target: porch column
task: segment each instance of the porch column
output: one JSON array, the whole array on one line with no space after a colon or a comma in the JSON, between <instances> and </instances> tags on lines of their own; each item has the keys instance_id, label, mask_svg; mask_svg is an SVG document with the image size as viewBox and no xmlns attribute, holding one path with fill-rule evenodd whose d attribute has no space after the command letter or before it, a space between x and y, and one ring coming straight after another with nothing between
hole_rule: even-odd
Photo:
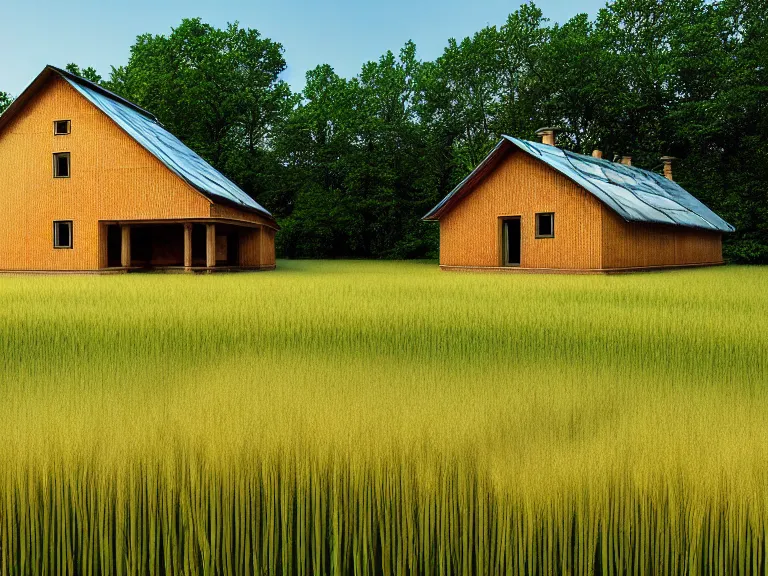
<instances>
[{"instance_id":1,"label":"porch column","mask_svg":"<svg viewBox=\"0 0 768 576\"><path fill-rule=\"evenodd\" d=\"M215 267L216 263L216 243L215 224L211 223L206 224L206 265L209 269Z\"/></svg>"},{"instance_id":2,"label":"porch column","mask_svg":"<svg viewBox=\"0 0 768 576\"><path fill-rule=\"evenodd\" d=\"M121 267L131 267L131 231L129 225L121 225Z\"/></svg>"},{"instance_id":3,"label":"porch column","mask_svg":"<svg viewBox=\"0 0 768 576\"><path fill-rule=\"evenodd\" d=\"M264 265L264 257L263 253L264 239L265 229L262 225L258 229L258 242L257 246L258 252L258 264L260 268Z\"/></svg>"},{"instance_id":4,"label":"porch column","mask_svg":"<svg viewBox=\"0 0 768 576\"><path fill-rule=\"evenodd\" d=\"M184 267L187 269L191 268L192 264L192 223L184 223Z\"/></svg>"}]
</instances>

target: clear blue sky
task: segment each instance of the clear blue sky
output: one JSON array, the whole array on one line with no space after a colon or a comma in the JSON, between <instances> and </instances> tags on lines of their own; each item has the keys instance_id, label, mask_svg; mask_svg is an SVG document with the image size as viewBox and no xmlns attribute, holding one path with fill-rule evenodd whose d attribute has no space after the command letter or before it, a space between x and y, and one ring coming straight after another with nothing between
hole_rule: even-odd
<instances>
[{"instance_id":1,"label":"clear blue sky","mask_svg":"<svg viewBox=\"0 0 768 576\"><path fill-rule=\"evenodd\" d=\"M450 37L463 38L488 25L501 25L522 1L484 0L480 2L469 0L333 0L322 2L302 0L75 0L2 0L2 31L0 35L0 90L16 95L48 64L63 66L70 62L93 67L106 77L112 65L126 64L135 37L141 33L166 34L185 17L200 17L207 22L220 27L237 20L245 27L256 28L265 36L283 44L288 65L285 78L295 90L303 89L305 72L322 63L330 63L341 76L350 77L358 73L364 62L376 59L387 50L397 51L408 39L415 41L420 59L433 59L441 53ZM581 11L593 17L606 0L540 0L536 3L552 21L563 22Z\"/></svg>"}]
</instances>

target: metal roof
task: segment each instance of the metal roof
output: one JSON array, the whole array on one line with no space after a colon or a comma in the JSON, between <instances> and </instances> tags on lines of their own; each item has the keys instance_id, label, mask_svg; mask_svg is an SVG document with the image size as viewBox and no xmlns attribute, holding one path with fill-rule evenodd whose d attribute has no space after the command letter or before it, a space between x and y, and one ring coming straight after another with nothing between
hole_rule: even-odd
<instances>
[{"instance_id":1,"label":"metal roof","mask_svg":"<svg viewBox=\"0 0 768 576\"><path fill-rule=\"evenodd\" d=\"M675 225L724 232L732 232L736 229L676 183L658 174L642 169L575 153L544 144L527 141L504 135L501 141L476 169L423 218L429 220L437 219L450 208L452 204L463 196L462 191L469 184L478 181L499 161L504 150L515 147L544 162L576 183L592 194L627 221Z\"/></svg>"},{"instance_id":2,"label":"metal roof","mask_svg":"<svg viewBox=\"0 0 768 576\"><path fill-rule=\"evenodd\" d=\"M247 210L260 212L272 219L272 214L164 128L153 115L132 103L88 81L61 69L50 67L58 73L77 91L108 116L131 137L180 177L198 191L214 200L221 200Z\"/></svg>"}]
</instances>

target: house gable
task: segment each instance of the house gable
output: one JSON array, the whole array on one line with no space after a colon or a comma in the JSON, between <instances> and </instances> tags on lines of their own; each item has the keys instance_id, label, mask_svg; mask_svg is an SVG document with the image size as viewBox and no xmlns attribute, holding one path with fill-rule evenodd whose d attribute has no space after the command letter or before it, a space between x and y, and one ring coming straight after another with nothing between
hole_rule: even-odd
<instances>
[{"instance_id":1,"label":"house gable","mask_svg":"<svg viewBox=\"0 0 768 576\"><path fill-rule=\"evenodd\" d=\"M268 211L230 180L163 127L159 121L148 112L97 85L64 70L47 67L65 80L86 99L103 112L134 140L152 154L168 168L195 189L214 202L223 203L247 212L256 212L273 221L274 219Z\"/></svg>"},{"instance_id":2,"label":"house gable","mask_svg":"<svg viewBox=\"0 0 768 576\"><path fill-rule=\"evenodd\" d=\"M210 217L212 202L191 187L123 131L105 114L93 105L58 75L50 74L13 112L13 117L4 117L0 133L0 195L3 199L4 210L0 215L0 269L81 270L98 268L99 221L198 218ZM53 250L52 245L52 223L56 220L73 220L74 247L69 250ZM70 152L71 174L69 178L53 178L53 153ZM53 128L55 120L71 120L71 134L55 137Z\"/></svg>"},{"instance_id":3,"label":"house gable","mask_svg":"<svg viewBox=\"0 0 768 576\"><path fill-rule=\"evenodd\" d=\"M472 191L476 183L494 168L511 146L546 164L586 190L628 222L634 222L669 225L713 231L732 232L735 228L673 181L649 171L567 151L548 144L530 142L504 135L501 141L473 171L424 217L425 220L438 220L451 209L459 200Z\"/></svg>"},{"instance_id":4,"label":"house gable","mask_svg":"<svg viewBox=\"0 0 768 576\"><path fill-rule=\"evenodd\" d=\"M509 147L497 159L497 163L472 184L471 192L456 200L447 211L440 215L440 263L444 266L468 266L497 267L501 265L502 221L505 217L519 216L521 221L521 268L595 269L601 267L601 229L602 206L597 199L565 176L529 155ZM536 214L554 212L555 238L536 238L535 222Z\"/></svg>"}]
</instances>

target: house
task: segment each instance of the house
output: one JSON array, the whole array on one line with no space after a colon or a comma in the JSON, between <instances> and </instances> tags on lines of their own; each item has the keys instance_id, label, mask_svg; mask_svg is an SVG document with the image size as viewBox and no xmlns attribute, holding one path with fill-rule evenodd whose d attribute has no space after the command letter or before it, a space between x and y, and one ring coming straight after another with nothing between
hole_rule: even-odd
<instances>
[{"instance_id":1,"label":"house","mask_svg":"<svg viewBox=\"0 0 768 576\"><path fill-rule=\"evenodd\" d=\"M68 271L106 272L145 269L211 270L224 269L271 269L275 267L274 237L278 226L270 213L166 130L151 113L101 87L61 69L49 65L0 117L0 196L3 208L0 214L0 271Z\"/></svg>"},{"instance_id":2,"label":"house","mask_svg":"<svg viewBox=\"0 0 768 576\"><path fill-rule=\"evenodd\" d=\"M603 160L599 151L588 157L555 147L555 129L541 129L543 143L531 142L505 136L476 169L425 216L424 220L438 220L440 228L440 265L442 269L490 269L503 271L604 272L722 264L722 234L735 229L673 181L670 157L663 157L666 177L630 165L632 158L624 157L620 163Z\"/></svg>"}]
</instances>

